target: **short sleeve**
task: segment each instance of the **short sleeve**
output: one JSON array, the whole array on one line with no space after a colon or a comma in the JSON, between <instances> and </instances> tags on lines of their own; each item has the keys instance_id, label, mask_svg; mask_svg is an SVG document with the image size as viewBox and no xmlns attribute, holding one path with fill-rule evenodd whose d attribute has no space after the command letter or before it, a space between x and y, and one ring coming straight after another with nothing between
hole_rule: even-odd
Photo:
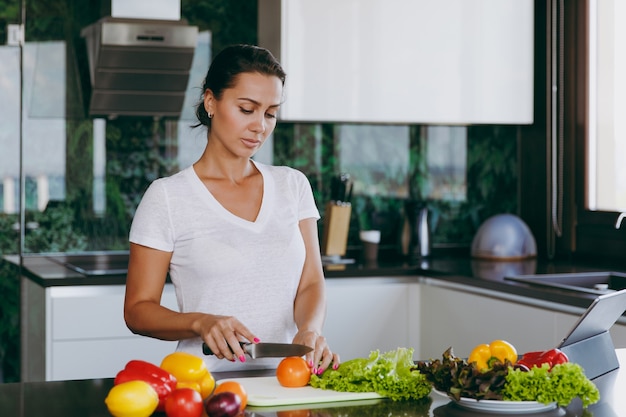
<instances>
[{"instance_id":1,"label":"short sleeve","mask_svg":"<svg viewBox=\"0 0 626 417\"><path fill-rule=\"evenodd\" d=\"M320 215L313 196L312 188L308 179L302 172L295 170L297 179L299 196L299 220L303 220L309 218L314 218L319 221Z\"/></svg>"},{"instance_id":2,"label":"short sleeve","mask_svg":"<svg viewBox=\"0 0 626 417\"><path fill-rule=\"evenodd\" d=\"M129 242L160 250L170 252L174 250L174 243L172 225L169 212L169 200L164 186L161 180L156 180L149 186L136 210L131 226L129 237Z\"/></svg>"}]
</instances>

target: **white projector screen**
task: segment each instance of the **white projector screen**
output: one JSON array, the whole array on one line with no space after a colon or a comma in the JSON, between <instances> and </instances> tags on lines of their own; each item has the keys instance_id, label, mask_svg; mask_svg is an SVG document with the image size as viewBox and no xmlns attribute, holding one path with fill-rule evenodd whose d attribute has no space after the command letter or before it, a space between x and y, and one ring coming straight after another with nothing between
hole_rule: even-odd
<instances>
[{"instance_id":1,"label":"white projector screen","mask_svg":"<svg viewBox=\"0 0 626 417\"><path fill-rule=\"evenodd\" d=\"M459 124L529 124L533 122L533 78L534 4L531 0L259 0L259 44L270 49L279 58L287 73L285 100L279 117L286 121L390 123Z\"/></svg>"}]
</instances>

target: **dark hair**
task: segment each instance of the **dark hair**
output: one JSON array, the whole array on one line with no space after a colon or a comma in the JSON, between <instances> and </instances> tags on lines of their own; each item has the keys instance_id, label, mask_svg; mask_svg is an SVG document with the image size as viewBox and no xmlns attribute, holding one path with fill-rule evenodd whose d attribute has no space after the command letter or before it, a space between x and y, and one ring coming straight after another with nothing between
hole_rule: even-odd
<instances>
[{"instance_id":1,"label":"dark hair","mask_svg":"<svg viewBox=\"0 0 626 417\"><path fill-rule=\"evenodd\" d=\"M286 75L280 64L269 50L256 46L239 44L229 46L224 49L215 56L209 68L202 87L202 94L199 102L196 106L196 114L199 124L193 127L204 125L210 127L211 121L204 106L203 96L206 91L211 90L216 99L220 99L224 90L233 87L236 82L236 78L242 73L257 73L274 76L278 77L284 86Z\"/></svg>"}]
</instances>

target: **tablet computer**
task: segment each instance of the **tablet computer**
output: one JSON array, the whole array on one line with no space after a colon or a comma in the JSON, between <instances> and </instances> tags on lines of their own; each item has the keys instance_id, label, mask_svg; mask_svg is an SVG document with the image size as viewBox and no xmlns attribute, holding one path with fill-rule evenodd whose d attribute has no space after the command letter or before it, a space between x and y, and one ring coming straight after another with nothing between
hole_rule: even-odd
<instances>
[{"instance_id":1,"label":"tablet computer","mask_svg":"<svg viewBox=\"0 0 626 417\"><path fill-rule=\"evenodd\" d=\"M568 346L581 341L608 331L626 310L626 290L621 290L598 296L587 309L570 330L557 347L559 348Z\"/></svg>"}]
</instances>

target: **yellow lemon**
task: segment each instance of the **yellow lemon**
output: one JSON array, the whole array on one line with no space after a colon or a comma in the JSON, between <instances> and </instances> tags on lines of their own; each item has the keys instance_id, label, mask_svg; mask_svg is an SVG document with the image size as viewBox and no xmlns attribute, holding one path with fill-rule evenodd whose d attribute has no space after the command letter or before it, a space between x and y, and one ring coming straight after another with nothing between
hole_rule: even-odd
<instances>
[{"instance_id":1,"label":"yellow lemon","mask_svg":"<svg viewBox=\"0 0 626 417\"><path fill-rule=\"evenodd\" d=\"M133 380L116 385L111 389L105 399L105 403L110 413L115 417L147 417L153 414L157 407L159 402L158 394L151 385L146 382L139 380Z\"/></svg>"}]
</instances>

